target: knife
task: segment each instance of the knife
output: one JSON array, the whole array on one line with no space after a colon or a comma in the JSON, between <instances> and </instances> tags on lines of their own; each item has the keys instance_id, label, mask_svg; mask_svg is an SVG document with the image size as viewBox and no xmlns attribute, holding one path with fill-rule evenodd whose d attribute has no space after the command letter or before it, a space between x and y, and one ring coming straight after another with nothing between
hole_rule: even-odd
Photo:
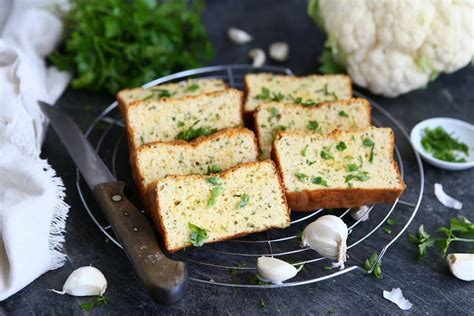
<instances>
[{"instance_id":1,"label":"knife","mask_svg":"<svg viewBox=\"0 0 474 316\"><path fill-rule=\"evenodd\" d=\"M164 255L156 238L153 230L149 222L126 197L124 193L125 184L114 177L79 128L72 119L56 106L52 106L43 102L38 102L43 112L50 122L62 142L65 146L93 193L102 211L122 245L141 282L153 300L160 304L167 305L172 305L178 302L186 292L188 284L188 274L186 266L183 262L171 260Z\"/></svg>"}]
</instances>

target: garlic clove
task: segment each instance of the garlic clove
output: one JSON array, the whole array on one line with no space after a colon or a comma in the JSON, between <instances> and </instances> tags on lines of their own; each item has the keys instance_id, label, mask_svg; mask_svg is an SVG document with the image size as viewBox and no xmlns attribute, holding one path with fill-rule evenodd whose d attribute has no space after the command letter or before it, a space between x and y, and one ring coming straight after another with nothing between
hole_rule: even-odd
<instances>
[{"instance_id":1,"label":"garlic clove","mask_svg":"<svg viewBox=\"0 0 474 316\"><path fill-rule=\"evenodd\" d=\"M289 52L289 47L287 43L283 42L276 42L272 44L271 44L269 48L269 54L272 59L279 62L283 62L288 58Z\"/></svg>"},{"instance_id":2,"label":"garlic clove","mask_svg":"<svg viewBox=\"0 0 474 316\"><path fill-rule=\"evenodd\" d=\"M337 259L337 264L335 265L343 269L347 256L346 254L347 248L346 242L348 234L348 230L347 226L339 217L332 215L326 215L319 218L304 228L302 236L303 245L307 246L316 251L322 256L332 259Z\"/></svg>"},{"instance_id":3,"label":"garlic clove","mask_svg":"<svg viewBox=\"0 0 474 316\"><path fill-rule=\"evenodd\" d=\"M101 271L94 267L90 266L85 266L77 269L72 272L68 278L63 286L63 291L51 290L58 294L68 294L74 296L102 296L107 288L107 282L104 276Z\"/></svg>"},{"instance_id":4,"label":"garlic clove","mask_svg":"<svg viewBox=\"0 0 474 316\"><path fill-rule=\"evenodd\" d=\"M298 273L302 266L298 270L292 265L282 260L271 257L266 257L262 256L257 259L257 269L258 277L264 281L266 281L277 284L280 284L284 281L293 278Z\"/></svg>"},{"instance_id":5,"label":"garlic clove","mask_svg":"<svg viewBox=\"0 0 474 316\"><path fill-rule=\"evenodd\" d=\"M253 38L251 35L244 31L240 29L235 28L231 28L229 29L228 30L228 36L231 41L236 44L244 44L249 42L253 40Z\"/></svg>"},{"instance_id":6,"label":"garlic clove","mask_svg":"<svg viewBox=\"0 0 474 316\"><path fill-rule=\"evenodd\" d=\"M367 221L369 218L369 206L367 205L365 205L360 207L351 209L350 214L350 215L353 219L357 221L359 220L362 222Z\"/></svg>"},{"instance_id":7,"label":"garlic clove","mask_svg":"<svg viewBox=\"0 0 474 316\"><path fill-rule=\"evenodd\" d=\"M252 66L255 67L260 67L264 65L266 60L265 52L261 49L256 48L249 51L249 56L252 60L253 61Z\"/></svg>"},{"instance_id":8,"label":"garlic clove","mask_svg":"<svg viewBox=\"0 0 474 316\"><path fill-rule=\"evenodd\" d=\"M453 254L448 254L447 260L451 273L457 278L464 281L474 281L474 254L466 253L455 253Z\"/></svg>"},{"instance_id":9,"label":"garlic clove","mask_svg":"<svg viewBox=\"0 0 474 316\"><path fill-rule=\"evenodd\" d=\"M405 310L409 310L413 306L408 300L404 298L403 294L400 288L391 288L393 289L389 292L384 290L383 293L383 297L388 300L396 304L400 309Z\"/></svg>"},{"instance_id":10,"label":"garlic clove","mask_svg":"<svg viewBox=\"0 0 474 316\"><path fill-rule=\"evenodd\" d=\"M445 206L451 208L457 209L458 210L462 209L462 203L445 193L441 184L435 182L434 187L434 191L435 195L440 202L441 203Z\"/></svg>"}]
</instances>

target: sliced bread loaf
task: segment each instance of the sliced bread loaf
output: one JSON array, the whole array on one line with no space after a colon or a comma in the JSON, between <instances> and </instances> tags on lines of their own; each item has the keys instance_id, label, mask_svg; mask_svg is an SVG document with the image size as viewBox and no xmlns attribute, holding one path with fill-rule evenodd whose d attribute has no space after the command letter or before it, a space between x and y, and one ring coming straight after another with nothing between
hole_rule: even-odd
<instances>
[{"instance_id":1,"label":"sliced bread loaf","mask_svg":"<svg viewBox=\"0 0 474 316\"><path fill-rule=\"evenodd\" d=\"M261 152L260 158L266 159L270 157L271 146L275 135L278 130L293 131L301 131L314 132L324 134L330 133L336 129L344 131L354 131L364 129L371 126L371 108L367 100L360 98L322 103L316 106L307 107L300 104L289 104L274 102L261 104L258 110L254 112L255 127Z\"/></svg>"},{"instance_id":2,"label":"sliced bread loaf","mask_svg":"<svg viewBox=\"0 0 474 316\"><path fill-rule=\"evenodd\" d=\"M220 129L232 127L242 127L242 92L235 89L227 89L221 91L176 99L148 100L133 102L124 112L125 119L129 141L132 152L140 146L155 141L169 141L180 139L188 141L203 135L208 135Z\"/></svg>"},{"instance_id":3,"label":"sliced bread loaf","mask_svg":"<svg viewBox=\"0 0 474 316\"><path fill-rule=\"evenodd\" d=\"M279 132L273 144L273 155L281 174L289 205L292 210L303 211L309 211L321 208L332 208L353 207L376 203L392 202L398 198L405 189L405 184L399 172L398 167L393 158L394 144L394 138L393 131L389 128L381 128L371 127L363 131L351 132L336 131L327 135L321 135L313 133L293 132Z\"/></svg>"},{"instance_id":4,"label":"sliced bread loaf","mask_svg":"<svg viewBox=\"0 0 474 316\"><path fill-rule=\"evenodd\" d=\"M191 245L198 245L225 240L273 228L284 228L290 225L289 212L277 170L271 160L241 164L218 175L208 176L204 175L168 176L156 182L155 190L154 207L152 213L154 219L163 237L166 249L173 252Z\"/></svg>"},{"instance_id":5,"label":"sliced bread loaf","mask_svg":"<svg viewBox=\"0 0 474 316\"><path fill-rule=\"evenodd\" d=\"M220 79L197 79L193 80L189 80L177 83L171 83L158 85L147 89L141 88L125 89L118 92L117 96L117 100L122 108L126 108L135 101L152 99L157 100L164 98L180 98L186 96L190 96L205 93L209 93L226 89L227 87L224 81Z\"/></svg>"},{"instance_id":6,"label":"sliced bread loaf","mask_svg":"<svg viewBox=\"0 0 474 316\"><path fill-rule=\"evenodd\" d=\"M268 73L262 73L258 74L249 74L245 76L245 83L247 91L247 96L244 108L244 112L253 112L260 104L272 101L290 103L296 103L311 106L322 102L348 99L352 97L352 86L350 77L343 75L311 75L303 77L299 77L282 75L276 75Z\"/></svg>"},{"instance_id":7,"label":"sliced bread loaf","mask_svg":"<svg viewBox=\"0 0 474 316\"><path fill-rule=\"evenodd\" d=\"M180 141L168 142L155 142L139 147L132 157L132 161L135 173L135 177L144 201L147 201L147 187L154 182L169 175L204 174L217 173L244 162L252 162L257 160L258 150L254 133L246 128L239 128L235 129L225 129L208 136L203 136L191 142Z\"/></svg>"}]
</instances>

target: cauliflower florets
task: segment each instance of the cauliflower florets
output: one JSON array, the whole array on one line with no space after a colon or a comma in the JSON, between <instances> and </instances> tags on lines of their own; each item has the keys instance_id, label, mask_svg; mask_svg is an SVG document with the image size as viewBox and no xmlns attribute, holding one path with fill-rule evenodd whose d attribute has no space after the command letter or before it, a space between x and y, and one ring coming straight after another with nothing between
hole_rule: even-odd
<instances>
[{"instance_id":1,"label":"cauliflower florets","mask_svg":"<svg viewBox=\"0 0 474 316\"><path fill-rule=\"evenodd\" d=\"M450 73L467 65L474 57L474 0L403 0L391 1L369 0L348 0L344 1L324 0L310 0L310 14L319 14L333 46L332 52L338 51L338 60L343 63L355 83L370 90L375 93L393 97L424 86L441 72Z\"/></svg>"}]
</instances>

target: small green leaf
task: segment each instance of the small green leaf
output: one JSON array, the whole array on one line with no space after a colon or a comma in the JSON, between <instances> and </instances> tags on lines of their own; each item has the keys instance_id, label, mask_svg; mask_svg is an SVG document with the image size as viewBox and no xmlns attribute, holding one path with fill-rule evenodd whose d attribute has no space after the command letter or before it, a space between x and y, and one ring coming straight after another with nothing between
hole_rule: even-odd
<instances>
[{"instance_id":1,"label":"small green leaf","mask_svg":"<svg viewBox=\"0 0 474 316\"><path fill-rule=\"evenodd\" d=\"M320 154L321 158L325 160L329 160L334 159L334 157L329 151L322 149L324 150L321 150Z\"/></svg>"},{"instance_id":2,"label":"small green leaf","mask_svg":"<svg viewBox=\"0 0 474 316\"><path fill-rule=\"evenodd\" d=\"M89 312L98 307L102 305L103 305L107 304L109 300L107 297L103 296L97 296L97 297L85 303L80 304L80 308L84 311Z\"/></svg>"},{"instance_id":3,"label":"small green leaf","mask_svg":"<svg viewBox=\"0 0 474 316\"><path fill-rule=\"evenodd\" d=\"M364 269L369 273L373 273L374 275L377 279L381 279L383 278L381 266L381 261L377 262L378 258L378 254L379 253L375 252L365 261L364 265Z\"/></svg>"},{"instance_id":4,"label":"small green leaf","mask_svg":"<svg viewBox=\"0 0 474 316\"><path fill-rule=\"evenodd\" d=\"M263 309L267 308L266 307L265 301L264 301L262 297L259 302L259 307Z\"/></svg>"},{"instance_id":5,"label":"small green leaf","mask_svg":"<svg viewBox=\"0 0 474 316\"><path fill-rule=\"evenodd\" d=\"M301 241L302 239L303 233L302 231L298 231L295 233L295 237Z\"/></svg>"},{"instance_id":6,"label":"small green leaf","mask_svg":"<svg viewBox=\"0 0 474 316\"><path fill-rule=\"evenodd\" d=\"M345 111L341 110L338 114L339 116L344 117L349 117L349 116Z\"/></svg>"},{"instance_id":7,"label":"small green leaf","mask_svg":"<svg viewBox=\"0 0 474 316\"><path fill-rule=\"evenodd\" d=\"M188 223L188 226L191 231L190 238L190 242L196 247L200 247L206 242L204 241L208 239L208 232L207 230L200 227L191 223Z\"/></svg>"},{"instance_id":8,"label":"small green leaf","mask_svg":"<svg viewBox=\"0 0 474 316\"><path fill-rule=\"evenodd\" d=\"M222 184L222 180L221 180L220 176L212 176L214 177L209 177L205 180L208 180L206 181L214 185L217 185Z\"/></svg>"},{"instance_id":9,"label":"small green leaf","mask_svg":"<svg viewBox=\"0 0 474 316\"><path fill-rule=\"evenodd\" d=\"M303 182L307 182L309 178L308 177L308 176L302 173L296 173L294 174L299 180L299 181Z\"/></svg>"},{"instance_id":10,"label":"small green leaf","mask_svg":"<svg viewBox=\"0 0 474 316\"><path fill-rule=\"evenodd\" d=\"M192 84L188 86L184 89L184 92L193 92L199 89L199 85L195 83Z\"/></svg>"},{"instance_id":11,"label":"small green leaf","mask_svg":"<svg viewBox=\"0 0 474 316\"><path fill-rule=\"evenodd\" d=\"M308 129L312 131L319 132L319 133L321 132L321 128L319 127L319 123L316 121L309 121L307 125L307 129Z\"/></svg>"},{"instance_id":12,"label":"small green leaf","mask_svg":"<svg viewBox=\"0 0 474 316\"><path fill-rule=\"evenodd\" d=\"M374 145L374 142L368 137L366 137L363 141L363 145L367 147L370 147Z\"/></svg>"},{"instance_id":13,"label":"small green leaf","mask_svg":"<svg viewBox=\"0 0 474 316\"><path fill-rule=\"evenodd\" d=\"M249 203L250 197L248 194L244 193L241 197L241 199L239 203L238 204L237 208L241 208L245 207Z\"/></svg>"},{"instance_id":14,"label":"small green leaf","mask_svg":"<svg viewBox=\"0 0 474 316\"><path fill-rule=\"evenodd\" d=\"M318 176L319 177L314 177L311 182L314 184L320 185L325 187L329 187L328 186L327 182L323 178Z\"/></svg>"},{"instance_id":15,"label":"small green leaf","mask_svg":"<svg viewBox=\"0 0 474 316\"><path fill-rule=\"evenodd\" d=\"M301 154L302 156L306 156L307 155L308 145L307 145L301 150Z\"/></svg>"},{"instance_id":16,"label":"small green leaf","mask_svg":"<svg viewBox=\"0 0 474 316\"><path fill-rule=\"evenodd\" d=\"M358 170L359 169L358 165L357 165L353 163L346 165L346 170L349 172L353 172Z\"/></svg>"},{"instance_id":17,"label":"small green leaf","mask_svg":"<svg viewBox=\"0 0 474 316\"><path fill-rule=\"evenodd\" d=\"M387 234L391 234L392 232L391 228L390 228L386 226L384 228L383 226L383 231Z\"/></svg>"},{"instance_id":18,"label":"small green leaf","mask_svg":"<svg viewBox=\"0 0 474 316\"><path fill-rule=\"evenodd\" d=\"M209 167L208 165L207 172L208 176L209 174L218 173L222 171L222 170L219 166L215 165L210 165Z\"/></svg>"},{"instance_id":19,"label":"small green leaf","mask_svg":"<svg viewBox=\"0 0 474 316\"><path fill-rule=\"evenodd\" d=\"M218 185L213 188L212 188L208 201L207 207L211 207L216 204L217 198L222 192L224 188L220 185Z\"/></svg>"},{"instance_id":20,"label":"small green leaf","mask_svg":"<svg viewBox=\"0 0 474 316\"><path fill-rule=\"evenodd\" d=\"M347 147L347 146L345 142L342 141L340 142L336 145L336 149L339 151L343 151L348 148Z\"/></svg>"}]
</instances>

